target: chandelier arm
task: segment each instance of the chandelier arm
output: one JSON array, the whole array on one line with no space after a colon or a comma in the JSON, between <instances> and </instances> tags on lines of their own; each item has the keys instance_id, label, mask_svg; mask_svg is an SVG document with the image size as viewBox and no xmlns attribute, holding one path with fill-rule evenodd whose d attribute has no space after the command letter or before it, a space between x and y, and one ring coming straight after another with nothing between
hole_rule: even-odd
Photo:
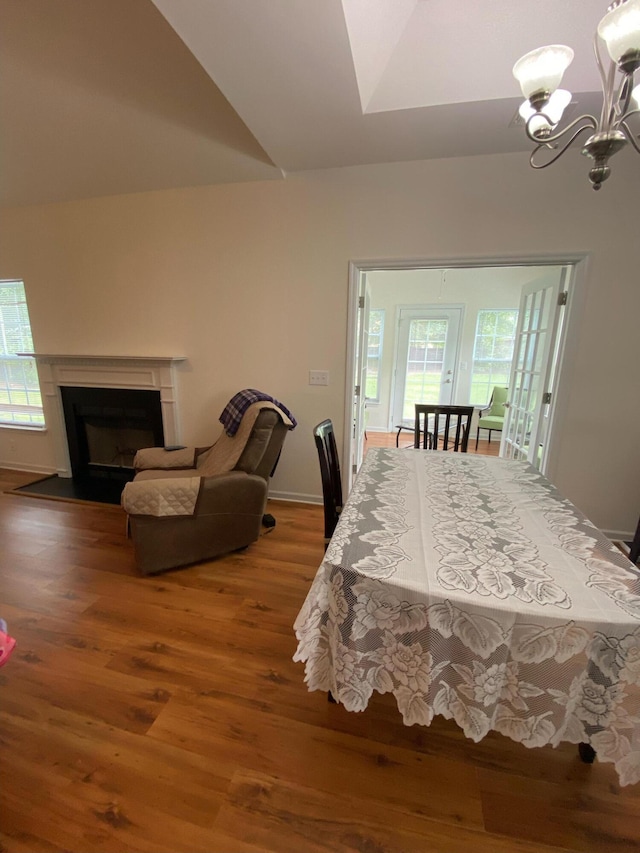
<instances>
[{"instance_id":1,"label":"chandelier arm","mask_svg":"<svg viewBox=\"0 0 640 853\"><path fill-rule=\"evenodd\" d=\"M525 128L526 136L533 142L540 146L554 147L550 144L557 141L563 137L581 122L588 122L581 127L579 132L585 129L592 129L596 130L598 126L597 120L594 116L587 114L578 117L563 129L555 134L551 134L542 140L530 132L529 127L531 120L541 116L552 126L552 122L546 114L542 113L536 113L528 119ZM574 135L571 140L575 139Z\"/></svg>"},{"instance_id":2,"label":"chandelier arm","mask_svg":"<svg viewBox=\"0 0 640 853\"><path fill-rule=\"evenodd\" d=\"M620 123L625 122L632 116L636 115L640 115L640 108L635 108L629 111L622 115L620 119Z\"/></svg>"},{"instance_id":3,"label":"chandelier arm","mask_svg":"<svg viewBox=\"0 0 640 853\"><path fill-rule=\"evenodd\" d=\"M632 145L635 150L640 154L640 146L637 141L631 129L628 125L625 119L620 120L620 126L623 130L628 140ZM639 109L633 112L640 112Z\"/></svg>"},{"instance_id":4,"label":"chandelier arm","mask_svg":"<svg viewBox=\"0 0 640 853\"><path fill-rule=\"evenodd\" d=\"M615 71L612 63L610 64L608 76L605 70L599 47L597 32L594 36L593 47L596 61L601 80L603 95L603 100L600 123L601 129L609 125L611 110L612 93L614 82L613 78ZM595 130L599 126L596 123Z\"/></svg>"},{"instance_id":5,"label":"chandelier arm","mask_svg":"<svg viewBox=\"0 0 640 853\"><path fill-rule=\"evenodd\" d=\"M532 152L530 156L530 165L535 169L542 169L555 163L583 131L592 129L591 125L586 124L576 130L566 143L557 152L551 159L546 162L538 164L534 163L534 158L537 152L542 148L549 148L553 150L554 146L548 144L548 139L541 143L538 139L538 144ZM563 135L570 129L571 125L561 134Z\"/></svg>"},{"instance_id":6,"label":"chandelier arm","mask_svg":"<svg viewBox=\"0 0 640 853\"><path fill-rule=\"evenodd\" d=\"M625 74L620 87L616 108L617 106L616 113L619 120L627 114L631 100L633 89L633 75Z\"/></svg>"}]
</instances>

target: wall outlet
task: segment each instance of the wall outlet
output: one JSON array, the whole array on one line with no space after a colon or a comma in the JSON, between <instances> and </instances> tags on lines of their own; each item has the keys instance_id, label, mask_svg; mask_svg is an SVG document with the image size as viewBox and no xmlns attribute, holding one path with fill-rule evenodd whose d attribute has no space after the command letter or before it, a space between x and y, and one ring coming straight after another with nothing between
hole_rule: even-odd
<instances>
[{"instance_id":1,"label":"wall outlet","mask_svg":"<svg viewBox=\"0 0 640 853\"><path fill-rule=\"evenodd\" d=\"M309 370L309 385L317 385L328 386L329 382L329 375L328 371L314 370Z\"/></svg>"}]
</instances>

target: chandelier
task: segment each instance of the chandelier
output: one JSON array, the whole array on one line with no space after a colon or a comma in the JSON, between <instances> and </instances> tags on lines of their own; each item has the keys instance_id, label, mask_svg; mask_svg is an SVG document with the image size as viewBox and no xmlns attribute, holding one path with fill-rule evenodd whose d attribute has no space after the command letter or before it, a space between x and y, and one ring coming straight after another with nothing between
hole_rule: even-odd
<instances>
[{"instance_id":1,"label":"chandelier","mask_svg":"<svg viewBox=\"0 0 640 853\"><path fill-rule=\"evenodd\" d=\"M574 54L572 48L562 45L551 45L531 51L517 61L512 70L526 100L520 109L520 115L526 120L526 136L537 145L530 155L530 165L536 169L545 168L555 162L582 133L591 132L583 144L582 154L594 160L588 176L596 191L610 175L609 158L629 144L640 154L640 146L629 124L629 119L640 116L640 84L634 88L634 73L640 66L640 0L614 0L599 24L594 39L594 52L602 83L603 103L599 118L589 114L582 115L563 128L557 129L564 110L571 100L571 93L559 88L563 74L572 61ZM611 60L606 70L601 54L599 38L605 43Z\"/></svg>"}]
</instances>

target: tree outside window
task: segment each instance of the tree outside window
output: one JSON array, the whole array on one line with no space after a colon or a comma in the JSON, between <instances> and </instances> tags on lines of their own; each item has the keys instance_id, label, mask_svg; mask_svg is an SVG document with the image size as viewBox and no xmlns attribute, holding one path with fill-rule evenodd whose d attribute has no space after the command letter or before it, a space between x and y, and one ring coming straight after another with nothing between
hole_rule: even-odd
<instances>
[{"instance_id":1,"label":"tree outside window","mask_svg":"<svg viewBox=\"0 0 640 853\"><path fill-rule=\"evenodd\" d=\"M367 363L366 399L377 402L380 396L379 381L380 369L382 354L382 344L384 328L384 310L378 309L369 311L368 338Z\"/></svg>"},{"instance_id":2,"label":"tree outside window","mask_svg":"<svg viewBox=\"0 0 640 853\"><path fill-rule=\"evenodd\" d=\"M482 309L478 313L474 348L471 384L470 403L478 405L486 405L489 401L494 386L507 387L509 383L518 317L518 309Z\"/></svg>"}]
</instances>

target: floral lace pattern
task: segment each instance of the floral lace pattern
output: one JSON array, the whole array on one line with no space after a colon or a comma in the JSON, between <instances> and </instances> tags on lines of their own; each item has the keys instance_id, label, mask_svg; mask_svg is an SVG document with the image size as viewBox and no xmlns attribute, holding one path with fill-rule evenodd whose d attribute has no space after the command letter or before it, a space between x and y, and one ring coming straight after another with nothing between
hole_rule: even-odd
<instances>
[{"instance_id":1,"label":"floral lace pattern","mask_svg":"<svg viewBox=\"0 0 640 853\"><path fill-rule=\"evenodd\" d=\"M535 602L567 609L571 607L571 601L566 591L552 579L535 543L524 534L517 510L509 498L509 491L487 483L487 466L483 461L479 464L456 464L457 457L445 456L432 472L433 483L427 495L427 502L436 524L433 529L436 544L435 548L441 555L437 576L443 588L503 599L514 597L526 603ZM513 481L516 488L521 484L527 485L541 507L549 506L551 524L562 524L565 519L573 518L569 507L559 507L556 502L549 503L547 491L552 485L541 483L539 474L524 471Z\"/></svg>"},{"instance_id":2,"label":"floral lace pattern","mask_svg":"<svg viewBox=\"0 0 640 853\"><path fill-rule=\"evenodd\" d=\"M406 725L429 725L435 713L456 721L468 737L477 742L493 729L531 748L564 742L591 743L601 761L614 762L622 786L640 781L640 575L622 554L539 474L526 463L442 453L380 450L368 453L327 553L294 626L299 642L294 660L305 661L308 689L328 691L350 711L364 711L374 691L393 694Z\"/></svg>"}]
</instances>

